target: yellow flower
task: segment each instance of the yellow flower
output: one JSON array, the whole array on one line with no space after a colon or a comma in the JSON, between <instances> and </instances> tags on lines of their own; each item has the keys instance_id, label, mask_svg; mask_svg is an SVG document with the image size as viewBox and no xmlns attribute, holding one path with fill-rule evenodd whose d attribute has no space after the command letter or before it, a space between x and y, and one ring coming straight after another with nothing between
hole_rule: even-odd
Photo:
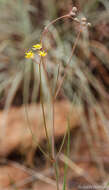
<instances>
[{"instance_id":1,"label":"yellow flower","mask_svg":"<svg viewBox=\"0 0 109 190\"><path fill-rule=\"evenodd\" d=\"M39 55L43 57L47 55L47 53L43 50L44 51L39 51Z\"/></svg>"},{"instance_id":2,"label":"yellow flower","mask_svg":"<svg viewBox=\"0 0 109 190\"><path fill-rule=\"evenodd\" d=\"M25 58L29 59L34 57L34 53L31 51L27 51L29 52L25 52Z\"/></svg>"},{"instance_id":3,"label":"yellow flower","mask_svg":"<svg viewBox=\"0 0 109 190\"><path fill-rule=\"evenodd\" d=\"M32 49L34 50L38 49L39 51L42 47L42 44L41 43L39 44L33 45L33 48Z\"/></svg>"}]
</instances>

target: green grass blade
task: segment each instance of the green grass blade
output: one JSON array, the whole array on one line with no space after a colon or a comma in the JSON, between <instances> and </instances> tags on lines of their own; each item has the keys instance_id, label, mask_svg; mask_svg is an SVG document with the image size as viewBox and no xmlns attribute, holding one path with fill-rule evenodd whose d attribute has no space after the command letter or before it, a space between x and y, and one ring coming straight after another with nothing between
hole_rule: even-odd
<instances>
[{"instance_id":1,"label":"green grass blade","mask_svg":"<svg viewBox=\"0 0 109 190\"><path fill-rule=\"evenodd\" d=\"M68 136L67 147L66 154L69 158L70 152L70 130L69 119L68 121ZM64 178L63 189L61 190L65 190L66 188L66 182L67 172L68 166L65 162L64 173Z\"/></svg>"},{"instance_id":2,"label":"green grass blade","mask_svg":"<svg viewBox=\"0 0 109 190\"><path fill-rule=\"evenodd\" d=\"M58 165L58 161L56 160L54 164L55 174L56 176L56 180L57 190L59 190L59 174Z\"/></svg>"}]
</instances>

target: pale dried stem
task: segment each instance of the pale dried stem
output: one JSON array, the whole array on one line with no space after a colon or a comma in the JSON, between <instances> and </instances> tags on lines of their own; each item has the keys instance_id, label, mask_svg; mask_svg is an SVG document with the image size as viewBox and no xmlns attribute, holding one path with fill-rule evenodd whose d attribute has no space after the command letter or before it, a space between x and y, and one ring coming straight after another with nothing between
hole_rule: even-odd
<instances>
[{"instance_id":1,"label":"pale dried stem","mask_svg":"<svg viewBox=\"0 0 109 190\"><path fill-rule=\"evenodd\" d=\"M81 31L81 29L78 33L74 46L73 46L71 55L67 64L67 68L66 66L65 70L68 68L71 61L73 55L79 39L80 37ZM54 99L55 101L57 97L57 95L58 95L61 88L63 84L64 80L66 76L66 72L64 72L64 74L59 86L55 94Z\"/></svg>"}]
</instances>

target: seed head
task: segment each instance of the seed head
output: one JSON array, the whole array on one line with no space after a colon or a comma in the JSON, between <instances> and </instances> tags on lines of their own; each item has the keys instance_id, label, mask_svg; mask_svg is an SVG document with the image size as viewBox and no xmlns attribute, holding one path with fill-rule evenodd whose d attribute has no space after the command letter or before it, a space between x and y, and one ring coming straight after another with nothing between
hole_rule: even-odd
<instances>
[{"instance_id":1,"label":"seed head","mask_svg":"<svg viewBox=\"0 0 109 190\"><path fill-rule=\"evenodd\" d=\"M91 23L88 22L87 25L89 27L91 27Z\"/></svg>"},{"instance_id":2,"label":"seed head","mask_svg":"<svg viewBox=\"0 0 109 190\"><path fill-rule=\"evenodd\" d=\"M72 9L73 10L71 11L76 13L77 11L77 7L73 7Z\"/></svg>"},{"instance_id":3,"label":"seed head","mask_svg":"<svg viewBox=\"0 0 109 190\"><path fill-rule=\"evenodd\" d=\"M82 17L80 22L80 26L81 30L83 30L90 26L92 26L90 25L92 24L87 22L87 18L86 17Z\"/></svg>"},{"instance_id":4,"label":"seed head","mask_svg":"<svg viewBox=\"0 0 109 190\"><path fill-rule=\"evenodd\" d=\"M82 17L81 20L82 22L86 22L87 21L86 17Z\"/></svg>"},{"instance_id":5,"label":"seed head","mask_svg":"<svg viewBox=\"0 0 109 190\"><path fill-rule=\"evenodd\" d=\"M77 12L77 8L75 7L74 6L70 12L70 16L75 17Z\"/></svg>"},{"instance_id":6,"label":"seed head","mask_svg":"<svg viewBox=\"0 0 109 190\"><path fill-rule=\"evenodd\" d=\"M74 21L77 21L75 22L80 23L79 19L76 17L75 16Z\"/></svg>"}]
</instances>

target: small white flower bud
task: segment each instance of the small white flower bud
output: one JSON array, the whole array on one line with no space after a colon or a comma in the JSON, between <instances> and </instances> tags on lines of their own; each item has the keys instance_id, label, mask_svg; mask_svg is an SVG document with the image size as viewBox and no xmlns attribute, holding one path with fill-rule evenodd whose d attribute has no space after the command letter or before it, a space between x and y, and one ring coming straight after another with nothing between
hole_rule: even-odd
<instances>
[{"instance_id":1,"label":"small white flower bud","mask_svg":"<svg viewBox=\"0 0 109 190\"><path fill-rule=\"evenodd\" d=\"M91 27L91 23L87 23L87 26Z\"/></svg>"},{"instance_id":2,"label":"small white flower bud","mask_svg":"<svg viewBox=\"0 0 109 190\"><path fill-rule=\"evenodd\" d=\"M80 23L79 19L75 17L74 20L75 21L79 23Z\"/></svg>"},{"instance_id":3,"label":"small white flower bud","mask_svg":"<svg viewBox=\"0 0 109 190\"><path fill-rule=\"evenodd\" d=\"M72 12L77 12L77 7L73 7L72 10Z\"/></svg>"},{"instance_id":4,"label":"small white flower bud","mask_svg":"<svg viewBox=\"0 0 109 190\"><path fill-rule=\"evenodd\" d=\"M82 18L81 19L82 22L86 22L88 20L84 17Z\"/></svg>"}]
</instances>

